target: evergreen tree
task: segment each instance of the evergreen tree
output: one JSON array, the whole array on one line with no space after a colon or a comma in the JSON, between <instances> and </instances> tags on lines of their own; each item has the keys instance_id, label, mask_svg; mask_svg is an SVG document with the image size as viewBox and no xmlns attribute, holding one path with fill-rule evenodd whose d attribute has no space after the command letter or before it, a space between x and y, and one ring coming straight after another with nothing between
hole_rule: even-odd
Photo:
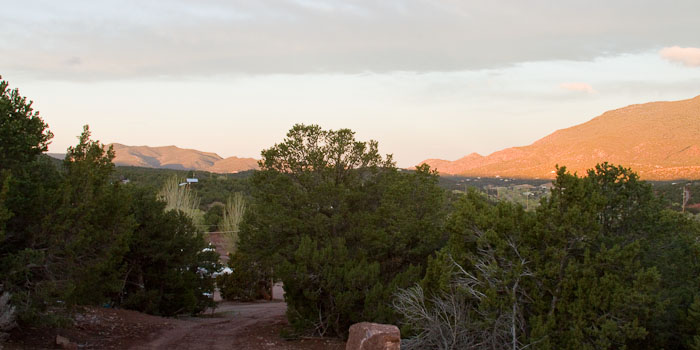
<instances>
[{"instance_id":1,"label":"evergreen tree","mask_svg":"<svg viewBox=\"0 0 700 350\"><path fill-rule=\"evenodd\" d=\"M128 215L128 204L127 197L117 184L110 184L108 180L113 166L111 160L113 153L98 142L90 140L89 130L86 126L77 146L69 148L61 172L46 158L25 165L22 172L14 175L10 184L6 202L13 211L13 215L6 223L7 238L3 245L2 264L6 271L6 286L11 289L21 322L40 319L36 313L42 313L47 307L106 302L120 290L119 269L122 256L127 248L127 239L133 227L133 221Z\"/></svg>"},{"instance_id":2,"label":"evergreen tree","mask_svg":"<svg viewBox=\"0 0 700 350\"><path fill-rule=\"evenodd\" d=\"M698 289L698 224L691 219L665 210L648 185L628 169L604 163L589 171L585 177L568 174L564 168L559 169L550 198L544 198L534 214L502 202L491 204L478 194L470 191L456 206L446 225L451 236L447 246L431 261L421 285L398 292L395 307L404 314L408 328L416 335L406 344L420 349L423 344L438 348L478 348L485 344L497 348L520 349L530 347L541 349L684 349L694 344L697 328L693 316L697 305L691 305Z\"/></svg>"},{"instance_id":3,"label":"evergreen tree","mask_svg":"<svg viewBox=\"0 0 700 350\"><path fill-rule=\"evenodd\" d=\"M114 152L97 141L91 141L89 129L86 125L77 145L69 148L65 159L59 166L47 157L38 155L45 150L52 135L38 115L17 91L9 91L4 80L0 85L0 283L3 290L3 311L12 310L20 324L64 322L63 313L76 304L121 304L152 313L171 315L183 312L194 313L202 310L212 302L205 294L213 290L212 272L218 268L218 257L213 250L207 249L203 238L193 225L191 219L176 211L164 212L164 204L156 201L154 193L149 192L147 198L139 191L132 198L119 182L112 182ZM7 305L7 299L11 292L13 305Z\"/></svg>"},{"instance_id":4,"label":"evergreen tree","mask_svg":"<svg viewBox=\"0 0 700 350\"><path fill-rule=\"evenodd\" d=\"M144 189L132 188L131 206L130 211L138 224L129 240L129 250L124 257L124 275L121 279L123 283L118 303L128 308L152 314L170 316L184 313L195 314L214 304L212 299L207 296L213 294L213 280L211 276L218 268L218 254L209 248L202 235L193 224L190 218L180 211L165 211L166 203L157 200L153 193Z\"/></svg>"},{"instance_id":5,"label":"evergreen tree","mask_svg":"<svg viewBox=\"0 0 700 350\"><path fill-rule=\"evenodd\" d=\"M45 122L39 117L39 113L34 111L32 107L32 101L27 101L25 97L21 96L18 89L9 90L9 83L0 77L0 170L17 168L32 161L39 155L48 150L48 145L53 136Z\"/></svg>"},{"instance_id":6,"label":"evergreen tree","mask_svg":"<svg viewBox=\"0 0 700 350\"><path fill-rule=\"evenodd\" d=\"M354 140L354 133L348 129L326 131L317 126L296 125L289 132L285 140L262 153L261 170L253 175L251 182L253 200L241 226L239 252L280 279L284 282L290 322L298 329L322 335L345 334L349 325L355 322L367 320L382 322L394 321L396 316L390 306L391 296L398 286L407 286L421 274L428 255L440 246L444 201L443 191L437 186L437 176L425 166L410 174L399 172L389 157L385 160L379 155L376 141L362 142Z\"/></svg>"}]
</instances>

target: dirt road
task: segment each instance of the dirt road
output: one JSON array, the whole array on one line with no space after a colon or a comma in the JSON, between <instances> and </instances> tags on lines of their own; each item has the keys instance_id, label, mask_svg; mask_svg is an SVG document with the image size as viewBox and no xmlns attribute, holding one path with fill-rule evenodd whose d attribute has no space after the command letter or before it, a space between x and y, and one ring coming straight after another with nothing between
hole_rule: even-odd
<instances>
[{"instance_id":1,"label":"dirt road","mask_svg":"<svg viewBox=\"0 0 700 350\"><path fill-rule=\"evenodd\" d=\"M206 317L194 317L181 320L176 327L156 335L154 339L145 344L133 346L133 350L160 349L239 349L243 350L276 349L344 349L343 343L337 340L326 340L320 339L308 340L286 341L279 336L279 331L286 323L285 314L287 305L283 302L245 303L235 303L223 302Z\"/></svg>"},{"instance_id":2,"label":"dirt road","mask_svg":"<svg viewBox=\"0 0 700 350\"><path fill-rule=\"evenodd\" d=\"M154 340L147 344L133 347L134 350L157 349L222 349L243 348L249 344L239 344L241 340L241 331L246 327L260 323L274 323L285 316L286 306L283 302L238 304L223 302L213 312L210 317L196 317L184 319L185 323L161 334Z\"/></svg>"},{"instance_id":3,"label":"dirt road","mask_svg":"<svg viewBox=\"0 0 700 350\"><path fill-rule=\"evenodd\" d=\"M341 350L345 348L344 342L337 339L307 339L285 340L279 335L287 325L285 314L287 304L280 302L239 303L223 302L214 310L198 317L176 318L165 318L122 309L86 307L74 317L73 327L64 328L32 328L16 329L11 339L4 345L7 350L53 349L57 335L67 338L81 349L134 349L138 350L153 349L215 349L260 350L278 349L287 350Z\"/></svg>"}]
</instances>

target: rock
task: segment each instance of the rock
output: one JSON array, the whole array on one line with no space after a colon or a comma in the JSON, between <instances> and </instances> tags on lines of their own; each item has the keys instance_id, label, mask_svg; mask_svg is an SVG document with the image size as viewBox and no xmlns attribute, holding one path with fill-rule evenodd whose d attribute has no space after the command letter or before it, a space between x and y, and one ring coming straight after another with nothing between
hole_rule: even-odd
<instances>
[{"instance_id":1,"label":"rock","mask_svg":"<svg viewBox=\"0 0 700 350\"><path fill-rule=\"evenodd\" d=\"M77 344L72 342L68 339L59 335L57 335L55 340L56 346L62 349L71 350L77 350L78 348Z\"/></svg>"},{"instance_id":2,"label":"rock","mask_svg":"<svg viewBox=\"0 0 700 350\"><path fill-rule=\"evenodd\" d=\"M397 326L391 325L380 324L365 322L352 325L349 330L349 337L346 346L346 350L400 350L400 332Z\"/></svg>"}]
</instances>

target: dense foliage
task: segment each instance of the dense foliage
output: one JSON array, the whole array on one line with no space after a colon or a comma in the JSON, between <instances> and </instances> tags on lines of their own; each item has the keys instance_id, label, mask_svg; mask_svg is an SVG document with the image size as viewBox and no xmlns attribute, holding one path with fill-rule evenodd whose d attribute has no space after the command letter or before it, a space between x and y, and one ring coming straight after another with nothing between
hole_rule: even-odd
<instances>
[{"instance_id":1,"label":"dense foliage","mask_svg":"<svg viewBox=\"0 0 700 350\"><path fill-rule=\"evenodd\" d=\"M586 177L577 177L560 168L550 197L543 200L535 212L526 212L519 206L502 202L493 205L480 195L472 192L459 203L446 225L451 235L449 243L432 261L421 284L400 292L395 304L416 336L405 344L409 348L466 349L488 347L518 349L529 347L540 349L680 349L692 347L697 333L697 322L691 319L693 302L698 296L700 265L697 260L699 231L697 224L681 214L665 210L649 184L642 182L629 169L603 164L589 171Z\"/></svg>"},{"instance_id":2,"label":"dense foliage","mask_svg":"<svg viewBox=\"0 0 700 350\"><path fill-rule=\"evenodd\" d=\"M345 334L350 324L364 320L390 322L396 319L389 302L397 287L407 286L421 274L428 255L441 245L444 193L437 185L437 176L426 168L410 173L399 172L390 159L384 159L378 154L376 141L362 142L354 140L354 133L347 129L326 131L317 126L295 125L283 142L263 152L262 169L251 178L253 200L241 226L239 251L258 266L265 268L284 283L289 320L296 329L322 335Z\"/></svg>"},{"instance_id":3,"label":"dense foliage","mask_svg":"<svg viewBox=\"0 0 700 350\"><path fill-rule=\"evenodd\" d=\"M669 208L668 199L676 203L683 187L695 198L698 187L687 182L654 188L628 169L603 163L579 177L559 168L551 191L534 211L469 190L464 195L441 190L437 174L424 165L411 172L397 169L390 157L381 157L376 141L358 142L351 130L324 130L314 125L294 125L283 142L263 151L260 170L249 178L201 173L199 185L193 188L206 204L187 208L206 211L204 228L220 227L221 219L244 215L239 230L229 223L224 231L239 232L236 250L228 263L234 273L220 275L216 281L226 299L249 300L268 296L272 281L284 281L289 320L299 334L344 335L353 322L368 321L401 324L407 349L700 349L700 222L678 205ZM61 321L61 314L77 304L119 306L161 315L194 314L211 305L212 273L219 269L217 255L206 243L199 228L183 210L171 210L155 195L173 172L125 167L115 172L112 149L90 139L88 127L60 164L41 155L52 135L28 101L2 81L0 89L0 334L17 323ZM223 205L234 192L240 192L238 204Z\"/></svg>"},{"instance_id":4,"label":"dense foliage","mask_svg":"<svg viewBox=\"0 0 700 350\"><path fill-rule=\"evenodd\" d=\"M151 189L155 191L162 189L166 182L174 176L181 181L189 177L196 177L198 182L190 187L200 199L200 205L199 209L206 211L214 205L219 204L225 204L228 198L232 193L239 192L248 195L250 191L247 180L252 175L253 171L248 171L231 174L220 174L201 171L189 171L169 169L147 168L124 166L117 166L112 176L112 181L124 181L128 180L130 184Z\"/></svg>"},{"instance_id":5,"label":"dense foliage","mask_svg":"<svg viewBox=\"0 0 700 350\"><path fill-rule=\"evenodd\" d=\"M155 192L148 194L110 180L114 170L112 149L90 139L89 128L85 127L77 145L68 149L65 159L59 165L39 153L45 150L50 133L43 122L31 109L31 105L14 90L7 100L3 94L0 119L4 125L31 125L14 129L13 138L1 140L3 149L13 151L3 156L0 174L0 284L3 290L12 293L11 301L20 323L50 322L63 320L62 314L74 305L121 305L153 313L170 315L183 312L197 312L210 303L203 293L211 293L214 287L209 273L217 267L214 252L202 251L206 246L204 240L189 218L177 212L165 212L165 203L157 202ZM0 85L6 90L6 82Z\"/></svg>"},{"instance_id":6,"label":"dense foliage","mask_svg":"<svg viewBox=\"0 0 700 350\"><path fill-rule=\"evenodd\" d=\"M0 289L0 344L9 336L9 332L15 327L15 309L10 303L11 296L10 293L4 292Z\"/></svg>"},{"instance_id":7,"label":"dense foliage","mask_svg":"<svg viewBox=\"0 0 700 350\"><path fill-rule=\"evenodd\" d=\"M688 212L700 217L700 182L696 181L690 181L679 180L675 181L654 182L653 184L655 193L666 201L669 208L671 208L677 211L683 211Z\"/></svg>"},{"instance_id":8,"label":"dense foliage","mask_svg":"<svg viewBox=\"0 0 700 350\"><path fill-rule=\"evenodd\" d=\"M251 301L271 298L270 294L272 286L271 282L272 276L269 267L258 263L242 252L238 252L235 254L229 254L229 260L228 265L231 269L233 273L227 273L217 276L216 281L223 299L238 301Z\"/></svg>"},{"instance_id":9,"label":"dense foliage","mask_svg":"<svg viewBox=\"0 0 700 350\"><path fill-rule=\"evenodd\" d=\"M214 291L214 281L209 276L219 269L218 254L206 244L201 232L196 229L189 217L181 211L165 211L166 203L157 200L153 192L137 188L132 188L131 210L135 220L138 224L134 230L129 243L130 250L125 254L123 260L125 273L119 302L125 307L153 314L169 316L185 313L195 314L213 305L212 299L206 296Z\"/></svg>"},{"instance_id":10,"label":"dense foliage","mask_svg":"<svg viewBox=\"0 0 700 350\"><path fill-rule=\"evenodd\" d=\"M53 134L48 130L45 122L39 117L39 113L33 110L31 101L27 101L25 97L21 96L18 89L11 90L8 83L0 77L0 170L16 168L27 162L31 161L40 154L47 151L49 142L53 138Z\"/></svg>"}]
</instances>

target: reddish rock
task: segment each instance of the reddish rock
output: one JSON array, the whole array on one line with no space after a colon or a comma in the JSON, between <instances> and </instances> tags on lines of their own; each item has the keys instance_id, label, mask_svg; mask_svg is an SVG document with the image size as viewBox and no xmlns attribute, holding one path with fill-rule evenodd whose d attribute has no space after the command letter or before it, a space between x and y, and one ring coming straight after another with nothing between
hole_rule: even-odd
<instances>
[{"instance_id":1,"label":"reddish rock","mask_svg":"<svg viewBox=\"0 0 700 350\"><path fill-rule=\"evenodd\" d=\"M57 347L61 349L71 350L75 350L79 349L77 344L72 342L68 339L57 334L56 338L55 343Z\"/></svg>"},{"instance_id":2,"label":"reddish rock","mask_svg":"<svg viewBox=\"0 0 700 350\"><path fill-rule=\"evenodd\" d=\"M346 346L346 350L400 350L400 332L397 326L391 325L380 324L365 322L352 325L349 330L349 337Z\"/></svg>"}]
</instances>

